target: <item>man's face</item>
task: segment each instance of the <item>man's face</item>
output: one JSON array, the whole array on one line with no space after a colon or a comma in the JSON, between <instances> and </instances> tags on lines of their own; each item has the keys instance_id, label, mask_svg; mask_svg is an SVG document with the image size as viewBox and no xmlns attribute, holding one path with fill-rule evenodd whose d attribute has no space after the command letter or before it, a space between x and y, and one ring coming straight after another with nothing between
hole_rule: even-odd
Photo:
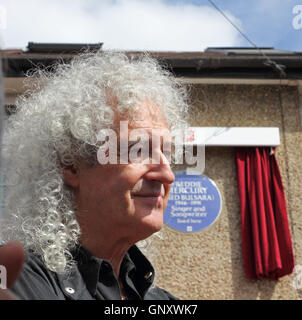
<instances>
[{"instance_id":1,"label":"man's face","mask_svg":"<svg viewBox=\"0 0 302 320\"><path fill-rule=\"evenodd\" d=\"M141 108L136 114L136 119L130 122L128 128L128 139L131 146L130 137L132 130L141 129L148 135L151 155L152 140L162 141L153 146L153 153L160 159L160 163L148 163L138 160L133 163L123 164L109 164L104 165L98 164L93 167L86 167L80 168L78 176L79 182L76 192L77 205L79 213L78 218L83 234L92 232L97 234L105 228L117 233L121 238L130 239L135 242L145 238L160 230L163 224L163 214L167 204L171 185L174 180L174 175L166 158L163 153L163 141L170 139L167 123L158 107L147 102L142 104ZM118 137L125 138L124 134L117 131ZM124 121L127 119L118 119Z\"/></svg>"}]
</instances>

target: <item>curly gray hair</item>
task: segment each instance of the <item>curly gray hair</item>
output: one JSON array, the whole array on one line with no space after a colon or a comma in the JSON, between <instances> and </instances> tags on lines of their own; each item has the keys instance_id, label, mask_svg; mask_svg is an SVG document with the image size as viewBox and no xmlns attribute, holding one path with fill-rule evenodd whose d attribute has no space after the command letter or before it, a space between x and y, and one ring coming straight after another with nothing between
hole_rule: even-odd
<instances>
[{"instance_id":1,"label":"curly gray hair","mask_svg":"<svg viewBox=\"0 0 302 320\"><path fill-rule=\"evenodd\" d=\"M58 64L53 71L37 70L31 76L38 76L43 84L32 92L19 98L16 106L18 111L8 119L4 130L2 164L5 197L2 212L5 222L1 222L1 237L3 241L18 240L28 249L41 256L48 269L59 273L66 272L73 262L71 252L77 243L81 232L76 218L73 192L64 182L61 174L62 166L70 166L79 158L90 164L96 163L97 133L104 128L111 128L114 123L114 114L108 102L108 91L117 98L119 115L129 111L145 99L152 101L162 109L171 130L186 123L187 115L187 89L181 86L168 70L160 66L157 61L145 54L130 58L120 52L100 52L94 53L83 53L67 64Z\"/></svg>"}]
</instances>

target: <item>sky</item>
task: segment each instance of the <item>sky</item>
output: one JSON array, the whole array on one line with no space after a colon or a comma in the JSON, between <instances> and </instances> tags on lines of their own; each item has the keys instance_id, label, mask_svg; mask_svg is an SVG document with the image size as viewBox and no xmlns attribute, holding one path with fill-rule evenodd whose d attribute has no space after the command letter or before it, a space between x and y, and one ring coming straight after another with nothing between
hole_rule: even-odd
<instances>
[{"instance_id":1,"label":"sky","mask_svg":"<svg viewBox=\"0 0 302 320\"><path fill-rule=\"evenodd\" d=\"M170 51L202 51L208 47L235 46L240 47L245 46L272 47L285 50L302 51L302 5L302 0L212 0L253 43L249 43L225 18L222 14L213 7L208 0L25 0L0 0L0 49L25 49L29 42L80 43L103 43L103 49L131 50ZM295 7L300 5L301 9L297 11L293 11Z\"/></svg>"}]
</instances>

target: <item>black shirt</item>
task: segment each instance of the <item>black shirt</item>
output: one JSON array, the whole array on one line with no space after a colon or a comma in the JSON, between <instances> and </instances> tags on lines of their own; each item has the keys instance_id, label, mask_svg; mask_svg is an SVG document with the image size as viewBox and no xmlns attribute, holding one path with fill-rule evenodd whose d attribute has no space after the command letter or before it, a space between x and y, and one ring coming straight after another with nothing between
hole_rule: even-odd
<instances>
[{"instance_id":1,"label":"black shirt","mask_svg":"<svg viewBox=\"0 0 302 320\"><path fill-rule=\"evenodd\" d=\"M26 259L23 269L19 277L12 290L22 299L29 300L121 300L119 284L112 267L108 261L92 256L87 250L79 245L73 252L73 256L76 263L68 274L58 274L49 270L43 263L41 258L32 253L28 253ZM132 246L126 254L122 262L120 269L120 278L128 299L133 300L167 300L176 298L168 292L158 287L153 285L154 275L154 270L151 264L136 246Z\"/></svg>"}]
</instances>

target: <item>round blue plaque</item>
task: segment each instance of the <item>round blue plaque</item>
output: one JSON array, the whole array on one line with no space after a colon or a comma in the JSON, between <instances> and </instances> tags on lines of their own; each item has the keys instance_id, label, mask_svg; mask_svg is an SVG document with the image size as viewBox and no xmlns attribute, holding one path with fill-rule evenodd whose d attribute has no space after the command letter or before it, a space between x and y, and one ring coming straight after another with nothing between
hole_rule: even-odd
<instances>
[{"instance_id":1,"label":"round blue plaque","mask_svg":"<svg viewBox=\"0 0 302 320\"><path fill-rule=\"evenodd\" d=\"M218 217L221 211L222 202L220 193L217 187L213 181L204 175L187 175L185 171L175 172L175 180L172 185L167 206L164 215L164 223L170 227L179 231L191 233L203 230L213 224Z\"/></svg>"}]
</instances>

